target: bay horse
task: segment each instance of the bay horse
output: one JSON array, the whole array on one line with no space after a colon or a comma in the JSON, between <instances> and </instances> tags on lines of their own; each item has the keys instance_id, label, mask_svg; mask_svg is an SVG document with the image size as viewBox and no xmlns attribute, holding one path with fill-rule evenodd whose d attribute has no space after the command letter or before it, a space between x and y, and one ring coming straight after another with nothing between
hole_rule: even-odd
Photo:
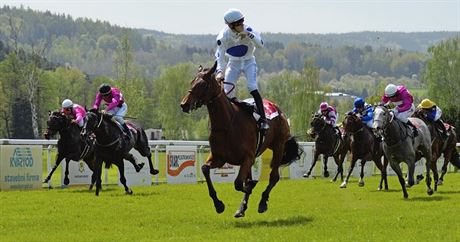
<instances>
[{"instance_id":1,"label":"bay horse","mask_svg":"<svg viewBox=\"0 0 460 242\"><path fill-rule=\"evenodd\" d=\"M343 124L345 136L349 138L351 155L352 155L351 161L347 176L340 187L342 188L346 188L347 183L355 165L357 160L361 159L361 169L360 173L359 186L364 186L364 168L366 161L373 160L378 169L381 171L381 179L379 185L378 190L382 190L382 184L384 181L385 190L388 190L387 171L388 161L384 154L382 144L367 125L363 123L360 117L353 112L349 112L345 117ZM382 155L384 159L382 164Z\"/></svg>"},{"instance_id":2,"label":"bay horse","mask_svg":"<svg viewBox=\"0 0 460 242\"><path fill-rule=\"evenodd\" d=\"M421 119L415 118L408 118L418 129L418 136L413 137L409 127L401 121L395 118L394 113L384 106L379 105L375 107L374 114L374 129L384 138L383 145L383 149L386 157L389 159L390 165L397 175L402 188L404 198L408 198L408 195L405 182L400 165L401 162L406 162L408 169L408 187L414 185L414 172L417 152L421 152L426 159L426 176L427 194L432 196L433 192L431 186L430 167L432 162L431 157L431 136L427 126ZM434 177L435 181L438 179L437 175L437 171L434 171ZM436 190L437 185L435 182L435 188Z\"/></svg>"},{"instance_id":3,"label":"bay horse","mask_svg":"<svg viewBox=\"0 0 460 242\"><path fill-rule=\"evenodd\" d=\"M343 163L349 148L347 143L348 143L346 136L343 140L335 134L337 133L332 126L326 123L326 122L319 113L312 113L312 117L310 123L311 128L308 132L311 137L315 139L315 150L313 160L310 168L308 172L304 174L305 179L310 176L312 171L315 166L318 159L319 155L323 154L324 174L325 177L329 177L329 173L327 169L327 161L330 156L332 156L337 166L337 172L331 182L336 182L339 173L341 177L341 181L343 181Z\"/></svg>"},{"instance_id":4,"label":"bay horse","mask_svg":"<svg viewBox=\"0 0 460 242\"><path fill-rule=\"evenodd\" d=\"M118 168L120 175L120 181L124 186L126 194L133 194L132 190L126 185L126 179L124 175L124 164L123 159L130 161L138 173L142 168L145 163L138 163L134 156L129 151L134 147L142 156L147 157L149 164L151 174L154 175L158 174L158 170L154 169L151 159L151 154L150 149L145 131L141 128L126 120L132 134L129 142L125 142L123 132L118 125L112 121L112 115L104 114L95 109L93 109L88 111L85 120L85 124L82 131L82 136L87 136L94 133L96 137L95 148L95 168L94 172L96 177L96 195L99 195L101 188L101 182L102 162L104 161L107 167L114 163Z\"/></svg>"},{"instance_id":5,"label":"bay horse","mask_svg":"<svg viewBox=\"0 0 460 242\"><path fill-rule=\"evenodd\" d=\"M433 169L437 170L437 161L442 154L444 157L444 162L442 168L442 172L437 184L442 185L444 176L447 172L447 167L449 162L453 164L456 167L460 169L460 158L458 152L456 148L457 139L455 129L454 127L450 125L446 128L448 135L447 139L443 138L435 123L427 119L425 114L421 109L417 109L413 116L419 118L425 122L428 126L432 139L432 171ZM417 158L420 159L420 157Z\"/></svg>"},{"instance_id":6,"label":"bay horse","mask_svg":"<svg viewBox=\"0 0 460 242\"><path fill-rule=\"evenodd\" d=\"M234 183L235 190L243 192L244 196L239 208L234 217L244 217L250 195L258 181L252 180L251 167L254 163L256 157L257 141L258 136L257 125L252 114L229 100L224 92L223 83L216 80L214 73L217 65L216 61L211 69L204 69L200 66L196 77L192 80L190 89L182 99L181 104L182 111L188 113L206 104L210 120L211 132L209 137L210 153L205 163L201 168L206 180L209 195L212 199L217 213L222 213L225 209L224 203L218 198L210 177L210 169L219 168L226 163L241 167ZM269 121L270 127L263 142L260 146L258 155L268 148L274 152L270 165L271 169L269 183L262 195L258 208L259 213L265 212L268 208L267 204L270 192L280 179L279 166L288 165L301 157L299 147L294 137L290 136L290 129L286 118L279 108L275 106L280 114Z\"/></svg>"},{"instance_id":7,"label":"bay horse","mask_svg":"<svg viewBox=\"0 0 460 242\"><path fill-rule=\"evenodd\" d=\"M65 185L69 185L70 181L68 177L69 173L69 164L70 160L77 161L82 160L86 163L90 170L94 172L95 161L94 148L94 143L90 140L84 140L80 134L81 131L77 124L71 123L71 119L59 111L50 112L47 122L47 127L44 133L44 138L49 139L58 132L59 134L59 138L57 144L57 152L55 162L55 164L50 172L45 179L43 183L47 183L51 178L53 174L64 158L66 163L64 182ZM93 175L90 188L91 190L95 181Z\"/></svg>"}]
</instances>

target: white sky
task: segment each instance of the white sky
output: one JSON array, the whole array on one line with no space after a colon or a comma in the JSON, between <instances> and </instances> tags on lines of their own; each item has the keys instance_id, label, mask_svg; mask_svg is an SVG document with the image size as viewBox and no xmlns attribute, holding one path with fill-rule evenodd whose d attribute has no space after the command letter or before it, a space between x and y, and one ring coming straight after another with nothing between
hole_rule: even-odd
<instances>
[{"instance_id":1,"label":"white sky","mask_svg":"<svg viewBox=\"0 0 460 242\"><path fill-rule=\"evenodd\" d=\"M224 26L223 19L223 13L230 8L238 8L244 13L246 22L259 32L286 33L339 33L363 31L400 31L405 32L428 31L460 31L460 0L245 0L110 0L1 0L0 5L18 6L22 5L39 11L49 10L53 13L68 14L75 18L80 17L103 20L124 27L143 28L178 34L216 34Z\"/></svg>"}]
</instances>

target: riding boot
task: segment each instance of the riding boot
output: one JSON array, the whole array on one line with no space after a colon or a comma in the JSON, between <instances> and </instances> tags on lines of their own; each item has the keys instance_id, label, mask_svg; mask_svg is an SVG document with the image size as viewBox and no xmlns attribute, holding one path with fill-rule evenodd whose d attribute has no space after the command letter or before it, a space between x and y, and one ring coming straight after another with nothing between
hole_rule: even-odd
<instances>
[{"instance_id":1,"label":"riding boot","mask_svg":"<svg viewBox=\"0 0 460 242\"><path fill-rule=\"evenodd\" d=\"M409 120L408 120L406 124L412 127L413 131L413 133L414 137L418 136L418 131L416 126Z\"/></svg>"},{"instance_id":2,"label":"riding boot","mask_svg":"<svg viewBox=\"0 0 460 242\"><path fill-rule=\"evenodd\" d=\"M126 135L128 142L131 138L131 133L126 123L125 122L122 126Z\"/></svg>"},{"instance_id":3,"label":"riding boot","mask_svg":"<svg viewBox=\"0 0 460 242\"><path fill-rule=\"evenodd\" d=\"M256 105L258 114L260 115L259 124L259 128L265 134L269 128L268 122L266 118L264 108L262 99L258 91L259 90L255 90L250 93L253 97Z\"/></svg>"}]
</instances>

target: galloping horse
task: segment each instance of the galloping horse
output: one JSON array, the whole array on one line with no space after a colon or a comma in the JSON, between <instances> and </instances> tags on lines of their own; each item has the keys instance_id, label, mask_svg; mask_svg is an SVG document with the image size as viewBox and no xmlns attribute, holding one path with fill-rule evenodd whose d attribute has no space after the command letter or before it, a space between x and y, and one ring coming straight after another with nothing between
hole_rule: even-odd
<instances>
[{"instance_id":1,"label":"galloping horse","mask_svg":"<svg viewBox=\"0 0 460 242\"><path fill-rule=\"evenodd\" d=\"M243 217L245 212L250 195L257 182L252 180L251 168L256 157L258 131L256 122L251 113L227 99L222 82L218 82L215 78L216 62L214 66L210 69L199 68L197 76L191 82L191 88L181 101L181 110L187 113L203 105L207 105L211 126L211 131L209 139L211 152L201 169L206 179L209 194L213 201L217 213L222 213L225 209L224 203L218 198L210 177L210 169L222 167L225 163L240 166L239 172L234 184L236 190L244 193L244 197L234 217ZM280 179L279 166L288 165L300 157L298 143L291 137L287 120L280 110L275 106L280 115L269 121L270 127L259 149L259 155L268 148L274 152L270 165L271 169L269 183L265 190L259 203L258 212L263 214L268 208L267 203L270 192Z\"/></svg>"},{"instance_id":2,"label":"galloping horse","mask_svg":"<svg viewBox=\"0 0 460 242\"><path fill-rule=\"evenodd\" d=\"M348 144L347 137L343 140L336 136L334 128L330 125L327 124L320 114L313 113L310 124L311 128L309 132L312 138L316 138L315 141L315 151L313 161L311 166L308 172L304 174L304 177L309 177L317 161L320 154L323 154L324 172L324 177L329 177L329 173L327 170L327 160L331 155L334 159L334 160L337 165L337 173L331 181L335 182L339 174L340 174L342 182L343 180L343 162L345 158L346 154L348 150Z\"/></svg>"},{"instance_id":3,"label":"galloping horse","mask_svg":"<svg viewBox=\"0 0 460 242\"><path fill-rule=\"evenodd\" d=\"M448 126L451 128L447 130L448 135L447 139L444 140L441 134L438 130L433 122L427 119L420 109L417 109L413 116L423 120L428 126L432 139L432 169L437 170L437 166L436 168L438 158L442 155L444 155L444 162L442 168L442 172L437 184L440 185L443 183L443 178L447 171L447 166L450 161L456 168L460 168L460 158L458 152L456 148L457 139L455 130L453 126Z\"/></svg>"},{"instance_id":4,"label":"galloping horse","mask_svg":"<svg viewBox=\"0 0 460 242\"><path fill-rule=\"evenodd\" d=\"M346 116L343 122L343 125L346 137L349 137L351 153L352 155L351 164L346 178L341 185L341 188L345 188L357 160L361 158L361 168L359 186L364 186L364 168L366 161L373 160L375 164L381 172L381 178L378 190L382 190L382 183L385 182L385 190L388 190L387 174L386 170L388 165L388 161L383 152L382 145L374 135L367 125L363 123L358 115L350 111ZM384 162L381 161L382 155L384 158Z\"/></svg>"},{"instance_id":5,"label":"galloping horse","mask_svg":"<svg viewBox=\"0 0 460 242\"><path fill-rule=\"evenodd\" d=\"M50 180L53 174L63 159L65 158L66 162L66 166L64 182L65 186L69 184L68 171L70 160L78 161L82 159L93 172L94 170L95 162L94 147L93 143L89 140L84 141L80 134L80 129L77 124L72 124L70 119L60 112L59 111L49 112L49 116L47 122L47 128L44 134L45 138L49 139L58 132L60 136L57 145L57 153L54 167L52 169L44 181L45 184ZM95 183L95 178L93 175L90 187L90 190Z\"/></svg>"},{"instance_id":6,"label":"galloping horse","mask_svg":"<svg viewBox=\"0 0 460 242\"><path fill-rule=\"evenodd\" d=\"M151 174L154 175L158 174L158 170L154 169L152 164L150 148L148 144L148 140L144 130L142 128L136 127L128 121L126 121L131 128L132 138L128 144L123 140L124 138L121 129L111 120L112 116L111 115L103 114L98 111L93 109L87 113L86 120L82 133L85 137L93 133L96 135L96 142L95 149L96 163L94 172L96 177L96 195L99 195L99 191L101 190L101 180L102 162L106 162L106 167L110 167L110 164L114 164L118 167L120 175L120 181L123 185L127 194L132 194L132 190L126 185L126 179L124 175L124 166L123 159L129 160L138 172L143 168L143 163L138 164L135 158L129 151L134 147L142 156L147 157L149 164ZM122 146L119 142L123 142Z\"/></svg>"},{"instance_id":7,"label":"galloping horse","mask_svg":"<svg viewBox=\"0 0 460 242\"><path fill-rule=\"evenodd\" d=\"M418 127L418 137L412 137L408 127L399 120L395 118L394 113L385 107L383 106L376 106L374 113L374 127L377 132L381 133L384 139L383 148L385 155L389 160L391 166L397 175L402 188L404 198L408 198L405 181L399 164L404 161L408 166L408 187L412 186L414 183L414 173L416 158L416 152L421 152L426 159L426 176L427 194L432 196L433 192L431 187L430 168L432 160L431 159L431 137L428 128L424 122L417 118L410 118L410 121ZM434 177L437 181L437 172L434 170ZM435 182L435 190L437 186Z\"/></svg>"}]
</instances>

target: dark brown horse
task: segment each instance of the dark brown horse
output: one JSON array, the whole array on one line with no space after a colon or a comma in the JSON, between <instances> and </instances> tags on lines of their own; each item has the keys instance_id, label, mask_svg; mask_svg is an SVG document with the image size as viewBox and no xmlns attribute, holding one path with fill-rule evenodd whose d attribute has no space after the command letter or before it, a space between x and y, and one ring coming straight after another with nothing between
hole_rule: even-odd
<instances>
[{"instance_id":1,"label":"dark brown horse","mask_svg":"<svg viewBox=\"0 0 460 242\"><path fill-rule=\"evenodd\" d=\"M46 183L50 180L53 174L64 158L66 162L66 165L64 181L64 185L68 185L70 181L68 177L69 173L69 162L72 160L76 161L83 160L92 171L94 171L95 162L94 145L92 141L83 139L80 134L81 131L77 124L73 124L69 118L59 111L52 112L49 112L49 116L47 122L47 128L44 134L45 138L49 139L58 132L60 136L57 143L57 151L55 164L50 172L43 182ZM95 178L93 175L90 187L90 190L95 183Z\"/></svg>"},{"instance_id":2,"label":"dark brown horse","mask_svg":"<svg viewBox=\"0 0 460 242\"><path fill-rule=\"evenodd\" d=\"M225 163L240 166L239 172L234 184L235 189L244 193L244 198L234 217L243 217L245 212L250 195L257 182L252 180L251 167L254 163L256 155L258 131L256 122L251 113L229 100L224 92L223 83L215 79L216 62L211 69L199 69L197 76L191 81L191 88L181 101L181 109L187 113L204 105L207 105L211 126L211 131L209 139L211 152L201 169L206 179L209 194L213 201L217 213L222 213L225 209L224 203L218 198L210 177L210 169L222 167ZM259 154L268 148L274 152L270 165L271 169L269 183L265 190L259 203L258 212L263 214L268 208L267 204L270 192L280 179L279 166L288 165L300 157L298 144L290 134L289 125L283 113L278 109L280 115L269 121L270 127L260 148Z\"/></svg>"},{"instance_id":3,"label":"dark brown horse","mask_svg":"<svg viewBox=\"0 0 460 242\"><path fill-rule=\"evenodd\" d=\"M313 112L310 124L311 128L309 132L312 138L315 138L315 151L313 159L312 164L308 172L304 174L304 177L309 177L312 171L315 166L318 159L319 155L323 154L324 172L324 176L329 178L329 174L327 170L327 161L330 156L332 156L337 166L337 172L331 182L335 182L339 174L340 174L342 182L343 180L343 162L345 158L347 152L349 148L347 142L348 142L346 138L343 140L334 133L336 132L331 125L327 124L320 114L314 113Z\"/></svg>"},{"instance_id":4,"label":"dark brown horse","mask_svg":"<svg viewBox=\"0 0 460 242\"><path fill-rule=\"evenodd\" d=\"M430 131L431 136L432 140L432 170L438 168L436 167L437 163L436 162L441 155L445 156L444 157L444 162L442 168L442 173L438 181L438 185L442 185L444 176L447 172L447 166L449 162L453 164L456 167L460 169L460 160L458 152L456 148L457 139L455 129L453 126L448 126L451 127L447 130L448 136L445 140L440 132L435 123L427 119L425 114L423 110L417 109L413 116L423 120L427 125ZM417 160L422 157L417 156Z\"/></svg>"},{"instance_id":5,"label":"dark brown horse","mask_svg":"<svg viewBox=\"0 0 460 242\"><path fill-rule=\"evenodd\" d=\"M384 155L382 145L367 125L361 121L361 119L355 113L351 112L346 115L346 116L343 122L344 132L345 130L345 136L349 137L350 143L350 148L352 157L351 162L347 176L340 187L345 188L355 165L357 160L361 159L361 168L359 186L364 186L364 168L366 161L373 160L375 164L381 172L381 178L378 190L382 190L382 183L385 182L385 190L388 190L387 171L388 161ZM382 156L384 157L383 165L381 160Z\"/></svg>"}]
</instances>

